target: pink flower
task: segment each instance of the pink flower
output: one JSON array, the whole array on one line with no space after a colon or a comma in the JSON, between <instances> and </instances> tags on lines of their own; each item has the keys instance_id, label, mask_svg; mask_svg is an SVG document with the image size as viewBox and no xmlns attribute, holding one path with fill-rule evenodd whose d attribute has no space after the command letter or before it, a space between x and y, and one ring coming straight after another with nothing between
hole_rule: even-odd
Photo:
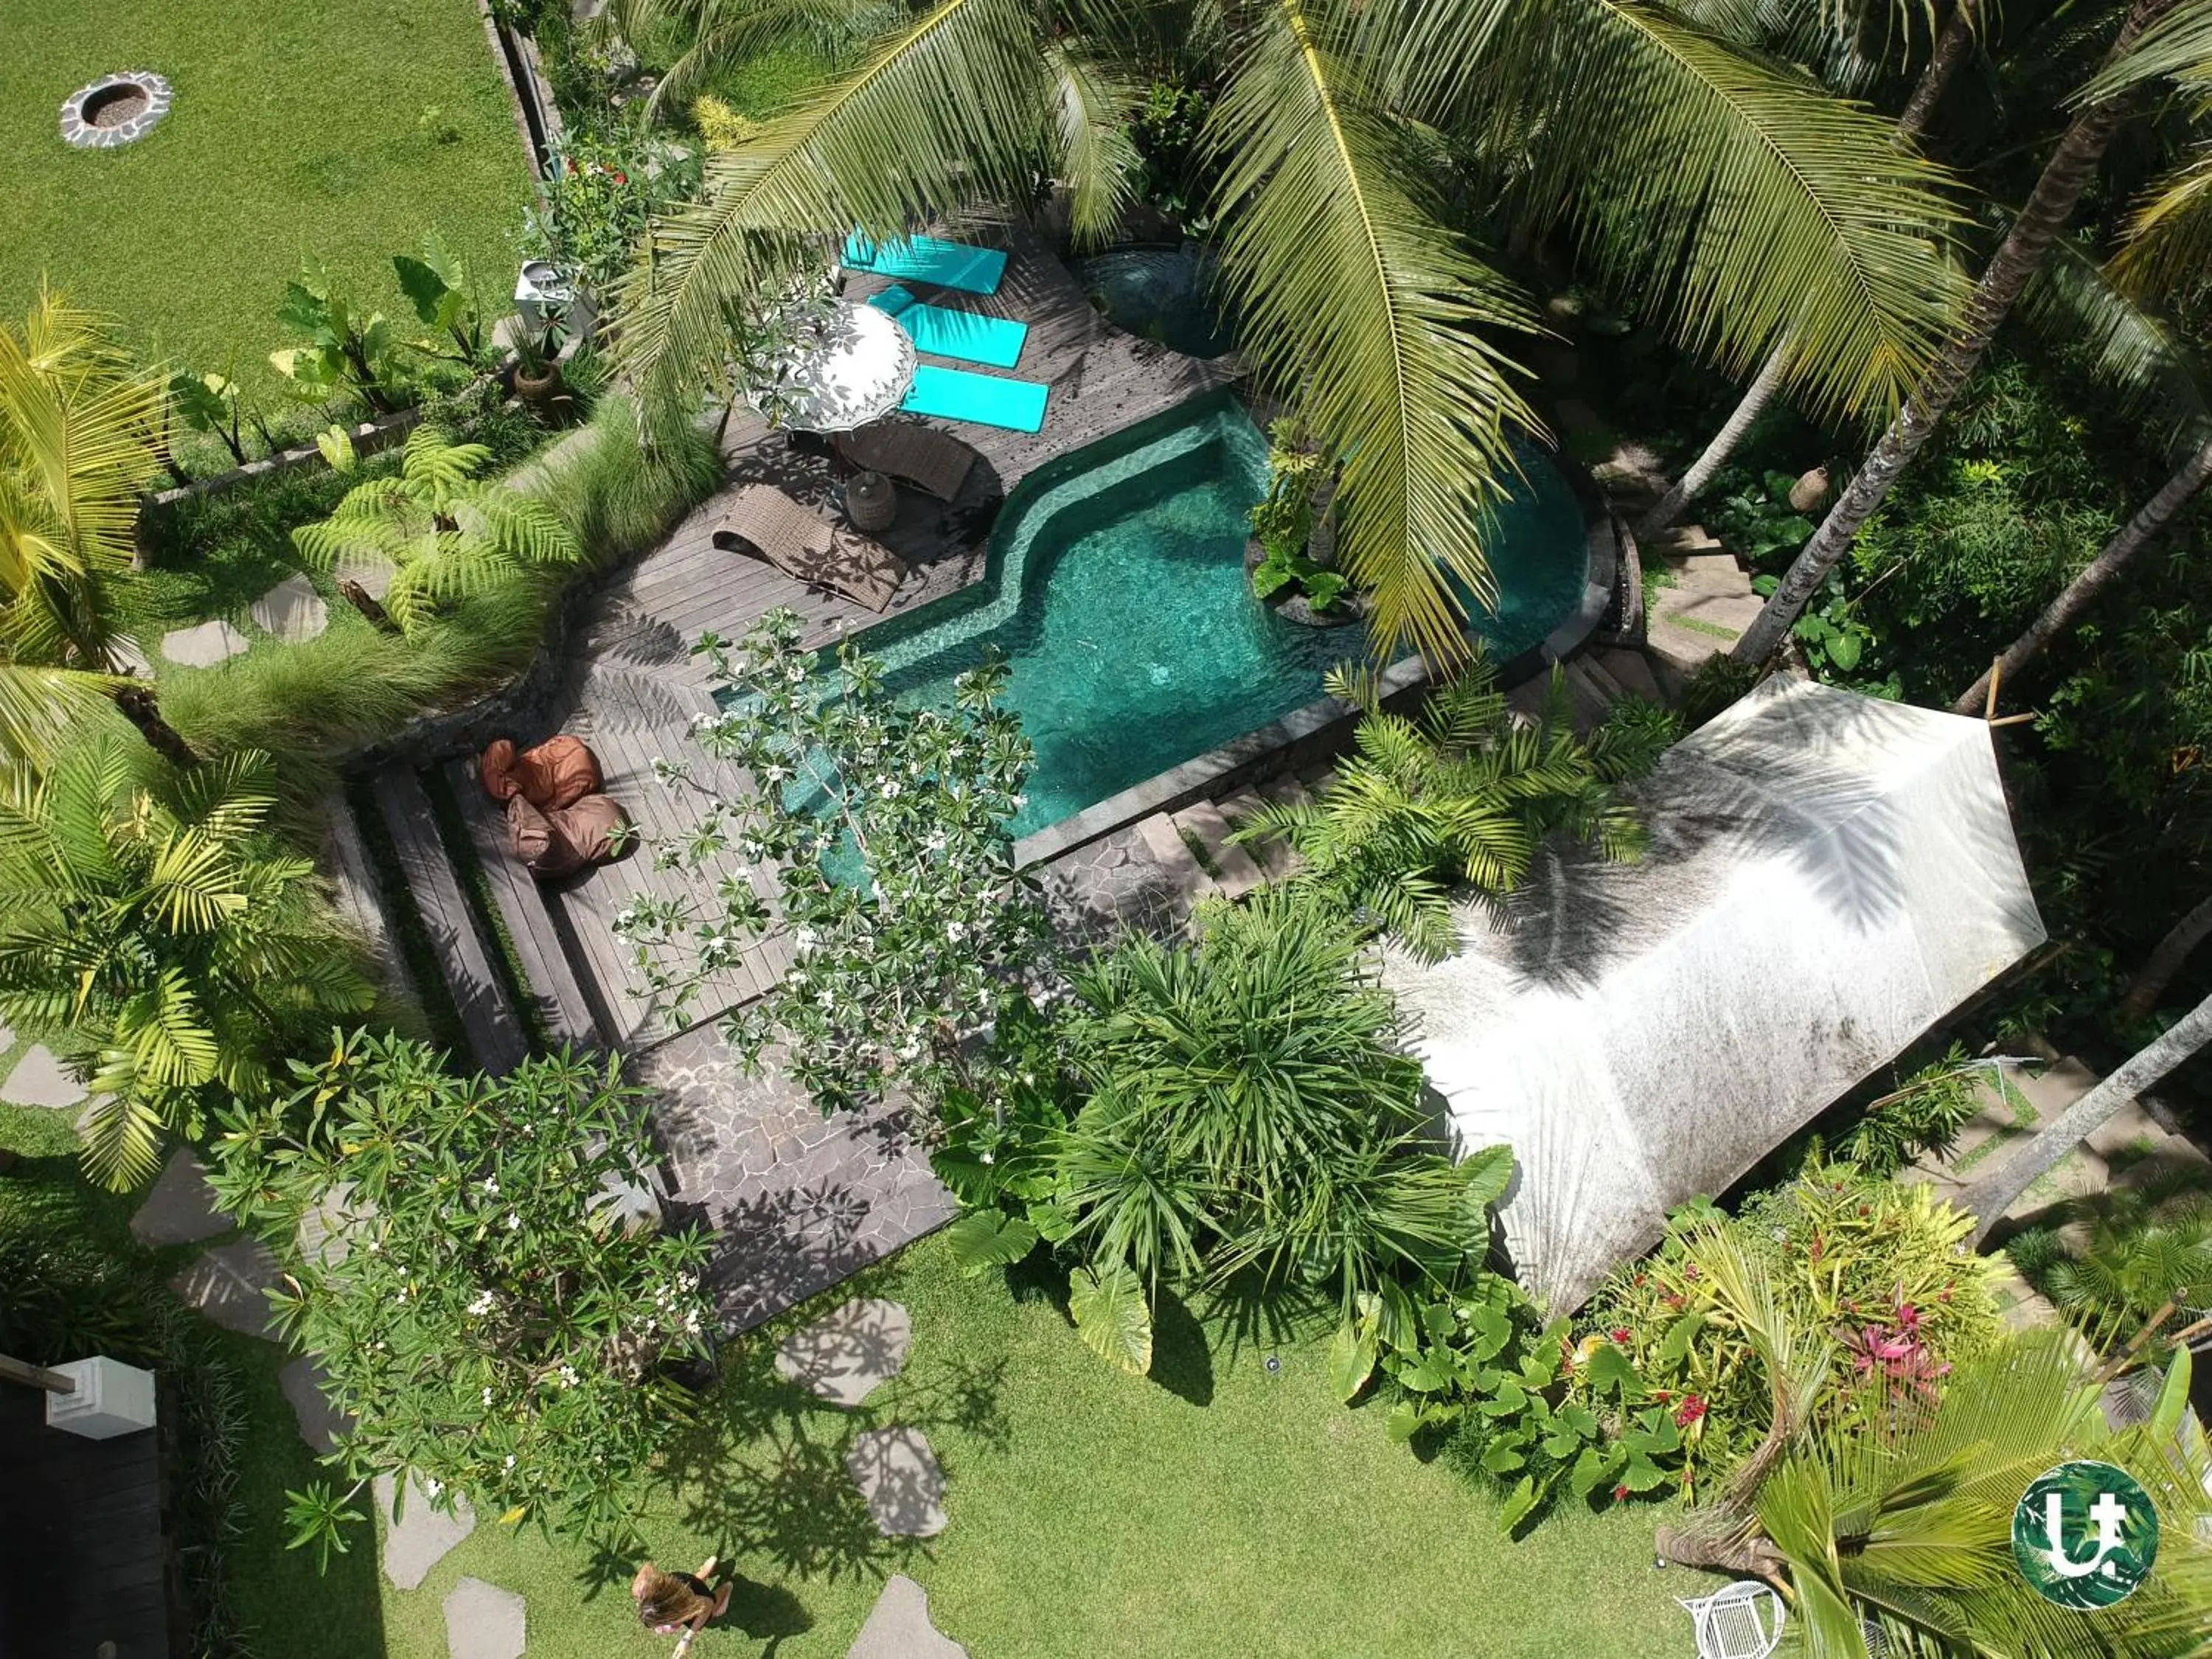
<instances>
[{"instance_id":1,"label":"pink flower","mask_svg":"<svg viewBox=\"0 0 2212 1659\"><path fill-rule=\"evenodd\" d=\"M1616 1345L1626 1346L1631 1340L1631 1331L1626 1328L1616 1328L1608 1332L1609 1340Z\"/></svg>"},{"instance_id":2,"label":"pink flower","mask_svg":"<svg viewBox=\"0 0 2212 1659\"><path fill-rule=\"evenodd\" d=\"M1701 1419L1707 1411L1707 1404L1698 1395L1692 1394L1686 1396L1674 1414L1674 1422L1678 1427L1686 1428Z\"/></svg>"},{"instance_id":3,"label":"pink flower","mask_svg":"<svg viewBox=\"0 0 2212 1659\"><path fill-rule=\"evenodd\" d=\"M1617 1485L1613 1490L1613 1498L1617 1502L1626 1499L1629 1495L1629 1489L1624 1485Z\"/></svg>"}]
</instances>

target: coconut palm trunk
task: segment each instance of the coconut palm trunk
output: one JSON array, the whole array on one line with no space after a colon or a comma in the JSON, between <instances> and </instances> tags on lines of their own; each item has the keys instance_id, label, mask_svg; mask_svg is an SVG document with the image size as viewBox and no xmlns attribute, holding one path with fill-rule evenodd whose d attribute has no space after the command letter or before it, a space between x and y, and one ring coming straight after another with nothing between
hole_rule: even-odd
<instances>
[{"instance_id":1,"label":"coconut palm trunk","mask_svg":"<svg viewBox=\"0 0 2212 1659\"><path fill-rule=\"evenodd\" d=\"M1978 1218L1973 1242L1978 1247L2005 1213L2036 1179L2057 1164L2076 1145L2114 1115L2124 1105L2160 1080L2212 1039L2212 998L2208 998L2151 1043L2143 1048L2031 1138L2025 1146L1992 1173L1966 1189L1954 1202Z\"/></svg>"},{"instance_id":2,"label":"coconut palm trunk","mask_svg":"<svg viewBox=\"0 0 2212 1659\"><path fill-rule=\"evenodd\" d=\"M1984 711L1993 678L2000 686L2010 684L2116 580L2212 475L2212 439L2209 439L2172 476L2002 654L1953 705L1953 713L1971 716Z\"/></svg>"},{"instance_id":3,"label":"coconut palm trunk","mask_svg":"<svg viewBox=\"0 0 2212 1659\"><path fill-rule=\"evenodd\" d=\"M2072 215L2118 129L2122 112L2120 100L2102 99L2084 104L2068 127L2005 240L1989 263L1967 305L1962 330L1917 386L1730 654L1738 662L1761 665L1777 651L1803 607L1936 428ZM2179 0L2136 0L2118 33L2108 64L2131 46L2138 35L2174 8Z\"/></svg>"},{"instance_id":4,"label":"coconut palm trunk","mask_svg":"<svg viewBox=\"0 0 2212 1659\"><path fill-rule=\"evenodd\" d=\"M2212 936L2212 896L2206 897L2175 923L2147 958L2115 1011L2122 1020L2136 1020L2147 1017L2182 965L2206 937Z\"/></svg>"},{"instance_id":5,"label":"coconut palm trunk","mask_svg":"<svg viewBox=\"0 0 2212 1659\"><path fill-rule=\"evenodd\" d=\"M1635 526L1638 538L1650 538L1672 526L1732 456L1739 444L1784 386L1790 356L1790 343L1786 340L1774 349L1722 427L1680 479ZM1954 9L1897 123L1893 142L1899 150L1917 148L1944 89L1972 45L1974 33L1972 8L1963 2Z\"/></svg>"}]
</instances>

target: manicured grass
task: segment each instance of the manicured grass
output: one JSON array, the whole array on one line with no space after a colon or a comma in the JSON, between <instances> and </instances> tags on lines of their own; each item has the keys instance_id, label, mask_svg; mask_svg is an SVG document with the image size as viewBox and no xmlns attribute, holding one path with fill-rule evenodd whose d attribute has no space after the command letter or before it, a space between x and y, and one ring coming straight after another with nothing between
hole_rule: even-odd
<instances>
[{"instance_id":1,"label":"manicured grass","mask_svg":"<svg viewBox=\"0 0 2212 1659\"><path fill-rule=\"evenodd\" d=\"M1185 1317L1163 1321L1154 1379L1111 1371L1081 1346L1054 1297L1034 1288L1017 1297L1000 1276L961 1280L938 1241L927 1241L806 1310L816 1315L851 1294L888 1294L911 1310L916 1336L906 1373L854 1413L827 1407L775 1379L770 1364L780 1325L735 1347L705 1428L672 1459L684 1474L656 1501L647 1538L656 1560L689 1569L714 1553L746 1575L728 1619L699 1642L701 1654L844 1655L889 1573L906 1571L927 1589L934 1621L978 1659L1109 1656L1325 1659L1676 1656L1687 1650L1688 1626L1671 1599L1705 1585L1701 1576L1652 1569L1653 1509L1555 1516L1517 1544L1498 1535L1493 1504L1440 1464L1425 1464L1385 1437L1381 1409L1347 1410L1328 1397L1318 1334L1253 1343ZM383 1591L385 1631L392 1659L444 1659L441 1599L466 1574L526 1595L532 1659L611 1659L666 1652L635 1620L625 1583L633 1565L485 1521L415 1592ZM843 1455L854 1432L892 1422L923 1427L948 1474L948 1530L929 1544L894 1544L878 1536L846 1479Z\"/></svg>"},{"instance_id":2,"label":"manicured grass","mask_svg":"<svg viewBox=\"0 0 2212 1659\"><path fill-rule=\"evenodd\" d=\"M235 362L267 389L277 384L265 354L290 343L273 316L304 255L319 258L366 303L416 325L393 281L390 255L416 251L433 230L468 262L489 309L504 310L529 184L526 157L490 46L471 0L348 0L343 4L276 5L263 0L15 0L7 8L0 89L0 314L21 317L44 273L82 303L119 316L132 346L208 373ZM74 149L58 136L58 107L73 90L107 72L144 69L165 75L176 89L173 108L143 140L111 151ZM452 142L423 129L423 112L434 106Z\"/></svg>"}]
</instances>

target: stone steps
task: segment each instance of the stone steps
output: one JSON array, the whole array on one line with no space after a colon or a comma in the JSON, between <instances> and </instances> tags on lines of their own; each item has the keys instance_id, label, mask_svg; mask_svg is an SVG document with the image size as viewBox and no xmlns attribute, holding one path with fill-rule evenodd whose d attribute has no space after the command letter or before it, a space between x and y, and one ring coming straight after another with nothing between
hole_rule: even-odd
<instances>
[{"instance_id":1,"label":"stone steps","mask_svg":"<svg viewBox=\"0 0 2212 1659\"><path fill-rule=\"evenodd\" d=\"M1185 920L1200 899L1220 891L1212 877L1200 866L1170 815L1157 813L1140 821L1136 827L1139 841L1170 888L1166 901L1179 917Z\"/></svg>"},{"instance_id":2,"label":"stone steps","mask_svg":"<svg viewBox=\"0 0 2212 1659\"><path fill-rule=\"evenodd\" d=\"M1212 802L1199 802L1175 812L1171 817L1177 830L1194 836L1203 850L1218 890L1231 899L1240 896L1264 880L1263 872L1249 850L1227 840L1231 828L1218 808Z\"/></svg>"}]
</instances>

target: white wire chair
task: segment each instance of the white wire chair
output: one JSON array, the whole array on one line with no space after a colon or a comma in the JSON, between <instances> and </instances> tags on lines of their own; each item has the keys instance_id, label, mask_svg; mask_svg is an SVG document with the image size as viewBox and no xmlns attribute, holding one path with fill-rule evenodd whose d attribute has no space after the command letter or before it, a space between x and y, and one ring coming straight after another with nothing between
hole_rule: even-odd
<instances>
[{"instance_id":1,"label":"white wire chair","mask_svg":"<svg viewBox=\"0 0 2212 1659\"><path fill-rule=\"evenodd\" d=\"M1735 1580L1708 1596L1675 1599L1692 1615L1699 1659L1769 1659L1779 1645L1786 1619L1785 1607L1773 1589L1759 1580Z\"/></svg>"}]
</instances>

